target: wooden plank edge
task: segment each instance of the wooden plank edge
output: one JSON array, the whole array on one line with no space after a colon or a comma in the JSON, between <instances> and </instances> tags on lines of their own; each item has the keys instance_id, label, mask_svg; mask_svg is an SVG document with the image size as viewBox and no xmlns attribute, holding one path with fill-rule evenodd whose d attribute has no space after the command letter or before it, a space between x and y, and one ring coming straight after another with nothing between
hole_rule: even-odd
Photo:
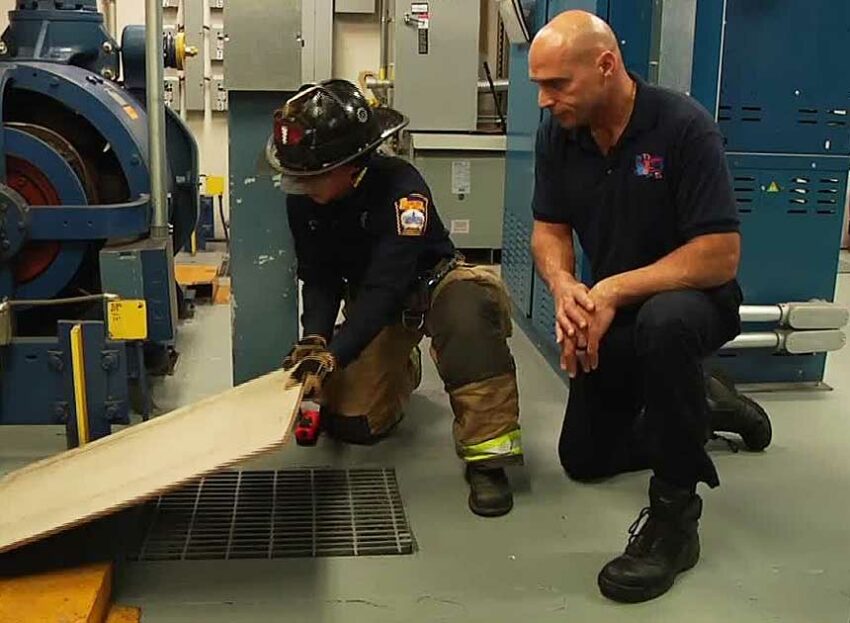
<instances>
[{"instance_id":1,"label":"wooden plank edge","mask_svg":"<svg viewBox=\"0 0 850 623\"><path fill-rule=\"evenodd\" d=\"M106 618L105 623L140 623L142 614L141 608L114 605L109 611Z\"/></svg>"},{"instance_id":2,"label":"wooden plank edge","mask_svg":"<svg viewBox=\"0 0 850 623\"><path fill-rule=\"evenodd\" d=\"M286 446L292 437L292 430L289 430L282 440L264 447L248 455L184 479L174 484L159 489L149 494L115 506L103 512L93 513L72 522L68 522L52 530L47 531L28 539L6 546L0 547L0 554L13 551L76 527L104 518L153 498L158 497L181 487L197 479L205 477L227 469L235 465L254 459L261 455Z\"/></svg>"}]
</instances>

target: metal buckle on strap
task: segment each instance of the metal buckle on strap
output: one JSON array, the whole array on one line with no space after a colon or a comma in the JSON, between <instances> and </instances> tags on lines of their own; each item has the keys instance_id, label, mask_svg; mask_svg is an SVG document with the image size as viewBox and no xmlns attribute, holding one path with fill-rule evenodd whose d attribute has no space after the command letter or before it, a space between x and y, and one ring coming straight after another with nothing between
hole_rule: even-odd
<instances>
[{"instance_id":1,"label":"metal buckle on strap","mask_svg":"<svg viewBox=\"0 0 850 623\"><path fill-rule=\"evenodd\" d=\"M461 260L457 255L443 261L437 265L431 277L427 282L428 290L433 290L448 274L458 266Z\"/></svg>"},{"instance_id":2,"label":"metal buckle on strap","mask_svg":"<svg viewBox=\"0 0 850 623\"><path fill-rule=\"evenodd\" d=\"M407 330L416 331L423 329L425 318L425 314L422 312L418 312L408 309L402 310L402 324Z\"/></svg>"}]
</instances>

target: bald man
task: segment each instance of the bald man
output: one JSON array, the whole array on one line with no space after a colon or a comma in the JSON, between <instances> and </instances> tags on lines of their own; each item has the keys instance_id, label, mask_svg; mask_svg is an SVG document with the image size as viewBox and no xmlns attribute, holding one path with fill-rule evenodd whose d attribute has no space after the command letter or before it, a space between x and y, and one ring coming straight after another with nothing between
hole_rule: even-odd
<instances>
[{"instance_id":1,"label":"bald man","mask_svg":"<svg viewBox=\"0 0 850 623\"><path fill-rule=\"evenodd\" d=\"M537 268L553 295L557 310L556 331L562 354L561 363L571 377L569 398L559 445L560 460L571 478L588 481L627 471L652 468L648 506L633 527L626 552L603 568L598 579L602 594L619 602L648 601L670 589L677 574L695 565L699 557L698 521L703 504L695 489L699 481L716 488L720 480L704 446L712 428L740 433L749 449L763 449L770 442L770 424L763 410L728 386L711 381L715 408L710 418L702 362L740 332L739 306L743 300L736 278L740 252L739 223L721 135L711 116L688 96L646 84L626 70L615 35L604 21L591 14L572 10L558 16L537 34L529 51L530 77L539 87L539 106L549 112L538 131L532 248ZM575 274L574 232L590 260L593 286L588 288Z\"/></svg>"}]
</instances>

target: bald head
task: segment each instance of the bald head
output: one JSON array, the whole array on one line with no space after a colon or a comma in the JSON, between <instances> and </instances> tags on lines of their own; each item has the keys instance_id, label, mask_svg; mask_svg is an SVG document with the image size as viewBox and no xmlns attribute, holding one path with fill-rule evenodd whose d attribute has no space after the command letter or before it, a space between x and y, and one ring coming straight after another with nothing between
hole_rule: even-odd
<instances>
[{"instance_id":1,"label":"bald head","mask_svg":"<svg viewBox=\"0 0 850 623\"><path fill-rule=\"evenodd\" d=\"M551 20L537 35L532 44L531 54L552 54L556 56L578 58L589 61L605 51L619 55L619 47L615 34L606 22L594 14L578 10L572 10L561 13Z\"/></svg>"},{"instance_id":2,"label":"bald head","mask_svg":"<svg viewBox=\"0 0 850 623\"><path fill-rule=\"evenodd\" d=\"M597 16L584 11L573 10L561 13L550 21L535 37L529 52L529 70L531 80L537 83L540 89L539 105L550 110L563 126L570 127L590 124L597 110L606 107L608 101L619 96L631 82L625 69L616 36L608 24Z\"/></svg>"}]
</instances>

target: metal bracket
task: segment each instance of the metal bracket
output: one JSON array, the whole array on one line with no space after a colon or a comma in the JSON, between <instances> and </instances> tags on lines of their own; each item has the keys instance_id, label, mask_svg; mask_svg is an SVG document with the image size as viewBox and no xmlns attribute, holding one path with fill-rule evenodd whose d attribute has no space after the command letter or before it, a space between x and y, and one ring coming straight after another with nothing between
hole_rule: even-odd
<instances>
[{"instance_id":1,"label":"metal bracket","mask_svg":"<svg viewBox=\"0 0 850 623\"><path fill-rule=\"evenodd\" d=\"M225 49L227 38L224 28L220 27L215 27L210 30L210 41L211 61L224 61Z\"/></svg>"},{"instance_id":2,"label":"metal bracket","mask_svg":"<svg viewBox=\"0 0 850 623\"><path fill-rule=\"evenodd\" d=\"M220 76L217 76L212 79L210 86L211 107L213 111L220 112L228 111L229 104L228 93L225 87L224 77Z\"/></svg>"},{"instance_id":3,"label":"metal bracket","mask_svg":"<svg viewBox=\"0 0 850 623\"><path fill-rule=\"evenodd\" d=\"M12 315L11 306L5 301L0 304L0 346L6 346L10 344L13 336Z\"/></svg>"}]
</instances>

